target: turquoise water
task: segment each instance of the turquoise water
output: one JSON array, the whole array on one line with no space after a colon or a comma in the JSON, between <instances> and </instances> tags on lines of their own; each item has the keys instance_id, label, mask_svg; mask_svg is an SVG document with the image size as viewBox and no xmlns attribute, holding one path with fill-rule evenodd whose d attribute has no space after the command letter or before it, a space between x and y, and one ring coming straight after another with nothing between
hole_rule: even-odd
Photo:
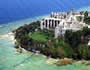
<instances>
[{"instance_id":1,"label":"turquoise water","mask_svg":"<svg viewBox=\"0 0 90 70\"><path fill-rule=\"evenodd\" d=\"M47 16L48 15L43 15L45 16L33 17L35 18L30 18L23 20L12 22L5 24L0 24L0 34L5 34L12 31L13 30L19 27L20 26L25 25L23 24L28 24L34 21L36 21Z\"/></svg>"},{"instance_id":2,"label":"turquoise water","mask_svg":"<svg viewBox=\"0 0 90 70\"><path fill-rule=\"evenodd\" d=\"M27 53L16 53L16 49L13 47L15 46L14 43L7 39L3 39L5 38L1 39L0 37L0 70L90 70L90 66L80 64L76 64L63 66L57 66L54 64L47 64L47 58L46 58L42 56L33 54L29 52ZM0 27L0 34L6 34L16 28L26 23L28 24L33 21L36 20L43 18L41 17L36 17L32 19L21 20L23 21L14 22L6 24L1 24Z\"/></svg>"},{"instance_id":3,"label":"turquoise water","mask_svg":"<svg viewBox=\"0 0 90 70\"><path fill-rule=\"evenodd\" d=\"M63 66L60 67L53 64L48 64L46 63L47 59L44 57L39 55L35 55L31 53L23 53L19 54L21 53L16 53L16 49L12 47L15 45L10 41L6 39L0 39L0 70L90 70L90 66L83 65L79 64L75 64L71 65Z\"/></svg>"}]
</instances>

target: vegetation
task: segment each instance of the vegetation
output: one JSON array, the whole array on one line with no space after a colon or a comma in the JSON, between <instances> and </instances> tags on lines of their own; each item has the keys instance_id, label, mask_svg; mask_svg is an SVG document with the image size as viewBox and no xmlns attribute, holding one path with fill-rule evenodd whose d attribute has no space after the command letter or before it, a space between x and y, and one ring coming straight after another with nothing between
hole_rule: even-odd
<instances>
[{"instance_id":1,"label":"vegetation","mask_svg":"<svg viewBox=\"0 0 90 70\"><path fill-rule=\"evenodd\" d=\"M82 18L81 16L78 16L76 17L79 22L83 19Z\"/></svg>"},{"instance_id":2,"label":"vegetation","mask_svg":"<svg viewBox=\"0 0 90 70\"><path fill-rule=\"evenodd\" d=\"M90 53L89 55L90 51L89 53L90 49L88 45L87 47L88 39L88 35L90 35L90 29L86 27L84 27L83 30L82 30L75 32L70 31L72 30L67 30L65 34L65 43L66 41L69 45L70 43L70 45L74 51L74 58L77 58L82 59L82 58L85 59L90 59ZM76 57L75 56L76 54Z\"/></svg>"},{"instance_id":3,"label":"vegetation","mask_svg":"<svg viewBox=\"0 0 90 70\"><path fill-rule=\"evenodd\" d=\"M19 46L21 46L21 47L26 49L27 50L31 50L29 51L35 50L39 50L41 53L46 55L49 56L56 58L59 57L59 58L70 57L71 58L73 53L72 49L69 44L64 42L65 41L61 39L63 38L55 39L54 38L54 32L46 29L42 30L39 29L39 26L40 22L38 21L36 22L31 23L33 24L25 25L20 27L14 31L15 35L15 39L17 40L16 44Z\"/></svg>"},{"instance_id":4,"label":"vegetation","mask_svg":"<svg viewBox=\"0 0 90 70\"><path fill-rule=\"evenodd\" d=\"M39 41L44 42L50 40L48 39L53 39L54 35L54 34L51 33L53 32L49 32L46 30L41 31L43 30L38 30L40 31L36 31L29 35L29 37L36 41Z\"/></svg>"},{"instance_id":5,"label":"vegetation","mask_svg":"<svg viewBox=\"0 0 90 70\"><path fill-rule=\"evenodd\" d=\"M88 16L88 12L86 11L84 14L84 21L85 23L90 25L90 16Z\"/></svg>"},{"instance_id":6,"label":"vegetation","mask_svg":"<svg viewBox=\"0 0 90 70\"><path fill-rule=\"evenodd\" d=\"M48 39L48 37L39 31L35 32L29 36L34 40L39 41L47 41Z\"/></svg>"},{"instance_id":7,"label":"vegetation","mask_svg":"<svg viewBox=\"0 0 90 70\"><path fill-rule=\"evenodd\" d=\"M88 17L84 19L85 23L90 25L90 17Z\"/></svg>"},{"instance_id":8,"label":"vegetation","mask_svg":"<svg viewBox=\"0 0 90 70\"><path fill-rule=\"evenodd\" d=\"M78 47L78 51L80 58L86 59L89 58L90 60L90 51L89 53L90 49L86 44L80 44Z\"/></svg>"},{"instance_id":9,"label":"vegetation","mask_svg":"<svg viewBox=\"0 0 90 70\"><path fill-rule=\"evenodd\" d=\"M56 40L54 37L54 32L50 30L45 29L41 30L39 26L40 26L40 22L39 21L33 22L30 24L22 26L17 29L13 31L15 33L16 45L21 46L21 47L27 49L25 50L31 51L35 50L36 52L36 50L41 51L39 52L47 56L55 58L65 58L65 57L77 59L90 59L90 48L88 45L87 47L88 39L88 35L90 35L90 29L86 27L83 28L83 29L76 32L72 32L72 30L67 30L64 36L65 37L58 37ZM84 20L86 22L87 22L87 18L88 16L87 12L83 15L85 15ZM81 20L80 16L79 19L80 20Z\"/></svg>"}]
</instances>

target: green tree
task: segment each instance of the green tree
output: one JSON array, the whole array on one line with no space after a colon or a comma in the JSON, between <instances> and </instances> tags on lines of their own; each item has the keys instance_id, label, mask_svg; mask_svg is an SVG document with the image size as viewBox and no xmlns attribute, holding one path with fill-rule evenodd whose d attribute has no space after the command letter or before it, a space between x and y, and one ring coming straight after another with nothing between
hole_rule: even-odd
<instances>
[{"instance_id":1,"label":"green tree","mask_svg":"<svg viewBox=\"0 0 90 70\"><path fill-rule=\"evenodd\" d=\"M84 11L81 11L80 14L83 15Z\"/></svg>"},{"instance_id":2,"label":"green tree","mask_svg":"<svg viewBox=\"0 0 90 70\"><path fill-rule=\"evenodd\" d=\"M80 57L84 59L87 59L88 55L88 46L85 44L80 44L78 47L79 58Z\"/></svg>"},{"instance_id":3,"label":"green tree","mask_svg":"<svg viewBox=\"0 0 90 70\"><path fill-rule=\"evenodd\" d=\"M87 10L84 14L84 19L88 17L88 13Z\"/></svg>"}]
</instances>

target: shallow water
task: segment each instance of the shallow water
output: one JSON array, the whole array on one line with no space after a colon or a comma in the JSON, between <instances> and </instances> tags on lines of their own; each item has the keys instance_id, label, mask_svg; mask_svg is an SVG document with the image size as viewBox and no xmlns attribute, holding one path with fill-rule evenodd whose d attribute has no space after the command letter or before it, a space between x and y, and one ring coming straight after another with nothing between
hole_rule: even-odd
<instances>
[{"instance_id":1,"label":"shallow water","mask_svg":"<svg viewBox=\"0 0 90 70\"><path fill-rule=\"evenodd\" d=\"M21 53L16 53L16 49L12 47L15 45L10 41L6 39L0 39L0 70L90 70L90 66L83 65L79 64L75 64L71 65L63 66L60 67L53 64L48 64L46 63L47 59L44 57L39 55L35 55L31 53L23 53L19 54Z\"/></svg>"},{"instance_id":2,"label":"shallow water","mask_svg":"<svg viewBox=\"0 0 90 70\"><path fill-rule=\"evenodd\" d=\"M33 54L29 52L27 53L23 53L19 54L21 53L16 53L16 49L13 47L15 46L13 42L12 42L7 39L0 39L0 70L90 70L90 66L80 64L76 64L63 66L57 66L54 64L47 64L47 59L45 57L38 55ZM34 20L37 20L42 18L43 17L38 17L37 19L37 17L33 19L27 19L23 21L15 22L7 24L1 24L0 27L0 34L6 34L16 28L26 23L28 24Z\"/></svg>"}]
</instances>

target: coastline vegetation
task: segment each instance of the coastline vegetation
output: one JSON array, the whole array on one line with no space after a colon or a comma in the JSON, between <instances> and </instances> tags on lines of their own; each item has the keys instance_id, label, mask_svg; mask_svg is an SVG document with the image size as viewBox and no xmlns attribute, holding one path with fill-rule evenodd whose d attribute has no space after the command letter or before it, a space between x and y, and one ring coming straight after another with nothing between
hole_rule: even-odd
<instances>
[{"instance_id":1,"label":"coastline vegetation","mask_svg":"<svg viewBox=\"0 0 90 70\"><path fill-rule=\"evenodd\" d=\"M38 21L36 22L31 23L33 24L25 25L20 27L14 31L15 35L16 43L17 45L22 47L23 48L24 48L29 51L37 50L41 52L39 53L45 54L43 55L49 56L55 58L64 58L66 57L76 59L90 59L90 55L89 52L90 54L89 50L90 52L90 47L87 46L88 41L86 37L88 36L89 33L90 35L90 29L86 27L82 30L75 32L70 31L72 30L67 30L64 37L58 37L56 40L54 37L54 32L46 29L42 30L40 30L39 26L40 22Z\"/></svg>"},{"instance_id":2,"label":"coastline vegetation","mask_svg":"<svg viewBox=\"0 0 90 70\"><path fill-rule=\"evenodd\" d=\"M76 17L79 22L81 22L82 18L81 16L78 16Z\"/></svg>"},{"instance_id":3,"label":"coastline vegetation","mask_svg":"<svg viewBox=\"0 0 90 70\"><path fill-rule=\"evenodd\" d=\"M66 58L81 59L88 59L86 60L90 59L90 46L87 45L88 41L88 37L90 34L90 29L88 27L84 27L83 29L76 32L72 32L72 30L67 30L64 36L60 37L59 36L56 40L54 37L54 32L51 30L43 29L42 31L40 28L40 22L38 21L34 22L31 22L33 23L27 25L27 24L24 25L13 31L15 35L16 43L16 45L21 47L29 51L35 52L36 51L41 51L39 52L49 57L58 58L63 58L68 57ZM84 21L88 23L87 20L88 20L87 17L89 15L86 15L87 13L87 11L85 15L87 16L84 17Z\"/></svg>"},{"instance_id":4,"label":"coastline vegetation","mask_svg":"<svg viewBox=\"0 0 90 70\"><path fill-rule=\"evenodd\" d=\"M84 14L84 22L89 25L90 25L90 16L88 16L88 12L86 11Z\"/></svg>"}]
</instances>

